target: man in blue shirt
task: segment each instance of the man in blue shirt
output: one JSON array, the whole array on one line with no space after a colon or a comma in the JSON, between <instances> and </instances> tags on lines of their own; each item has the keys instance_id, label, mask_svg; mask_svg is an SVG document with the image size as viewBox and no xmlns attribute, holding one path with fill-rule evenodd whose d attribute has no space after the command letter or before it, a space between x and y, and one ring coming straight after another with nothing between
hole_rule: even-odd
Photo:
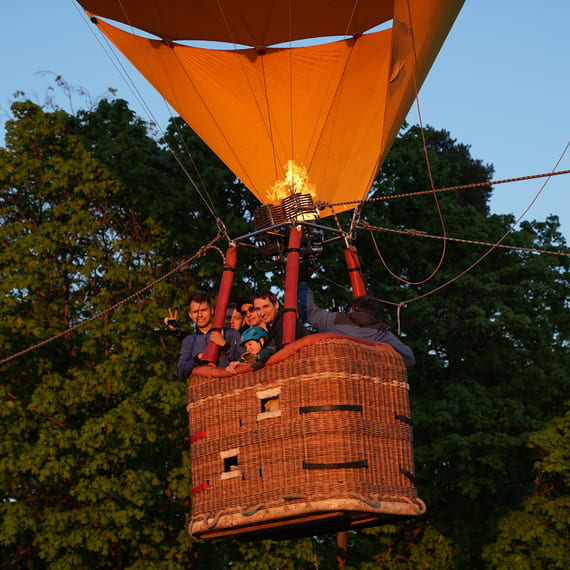
<instances>
[{"instance_id":1,"label":"man in blue shirt","mask_svg":"<svg viewBox=\"0 0 570 570\"><path fill-rule=\"evenodd\" d=\"M201 364L201 357L210 340L220 347L220 356L218 366L225 368L232 361L239 360L240 356L244 349L240 344L240 334L237 330L225 327L221 330L212 330L213 309L211 299L206 293L196 292L190 298L188 315L195 325L196 331L188 335L183 339L177 366L178 377L182 380L186 380L194 368Z\"/></svg>"}]
</instances>

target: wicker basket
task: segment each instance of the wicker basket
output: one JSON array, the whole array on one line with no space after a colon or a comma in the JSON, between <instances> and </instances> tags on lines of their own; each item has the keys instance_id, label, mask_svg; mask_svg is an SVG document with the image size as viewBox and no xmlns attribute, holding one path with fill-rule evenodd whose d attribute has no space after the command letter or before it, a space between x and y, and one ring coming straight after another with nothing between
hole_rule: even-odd
<instances>
[{"instance_id":1,"label":"wicker basket","mask_svg":"<svg viewBox=\"0 0 570 570\"><path fill-rule=\"evenodd\" d=\"M417 496L413 478L412 432L409 409L406 370L399 354L388 345L358 341L337 335L316 334L287 346L287 357L282 360L276 355L262 370L224 377L191 376L188 391L193 488L190 534L197 537L286 538L381 524L402 516L418 515L425 511L425 505Z\"/></svg>"}]
</instances>

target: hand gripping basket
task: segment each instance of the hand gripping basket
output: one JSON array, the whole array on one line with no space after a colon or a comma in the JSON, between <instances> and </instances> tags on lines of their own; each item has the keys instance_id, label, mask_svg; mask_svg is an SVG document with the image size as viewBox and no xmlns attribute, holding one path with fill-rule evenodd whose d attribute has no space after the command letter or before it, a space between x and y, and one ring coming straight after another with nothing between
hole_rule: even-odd
<instances>
[{"instance_id":1,"label":"hand gripping basket","mask_svg":"<svg viewBox=\"0 0 570 570\"><path fill-rule=\"evenodd\" d=\"M195 537L268 538L289 538L377 525L402 517L422 514L426 510L414 487L412 439L406 370L400 355L389 345L356 340L338 335L322 333L300 339L273 356L263 369L230 376L220 369L201 367L195 370L189 381L188 402L193 489L190 534Z\"/></svg>"}]
</instances>

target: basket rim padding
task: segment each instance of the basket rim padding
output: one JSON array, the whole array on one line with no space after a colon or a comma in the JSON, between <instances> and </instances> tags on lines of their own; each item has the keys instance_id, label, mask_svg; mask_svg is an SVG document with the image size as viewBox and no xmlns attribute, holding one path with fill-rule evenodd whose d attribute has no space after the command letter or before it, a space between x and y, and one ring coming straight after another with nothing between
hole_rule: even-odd
<instances>
[{"instance_id":1,"label":"basket rim padding","mask_svg":"<svg viewBox=\"0 0 570 570\"><path fill-rule=\"evenodd\" d=\"M300 350L310 345L331 339L341 340L345 340L368 346L380 346L389 347L397 355L401 357L397 351L392 346L385 343L367 340L334 333L325 332L311 334L301 338L285 346L270 357L264 365L269 366L277 364L285 360ZM252 372L264 367L263 363L253 363L240 365L234 372L230 372L223 368L212 366L198 366L193 369L190 376L213 377L225 377Z\"/></svg>"}]
</instances>

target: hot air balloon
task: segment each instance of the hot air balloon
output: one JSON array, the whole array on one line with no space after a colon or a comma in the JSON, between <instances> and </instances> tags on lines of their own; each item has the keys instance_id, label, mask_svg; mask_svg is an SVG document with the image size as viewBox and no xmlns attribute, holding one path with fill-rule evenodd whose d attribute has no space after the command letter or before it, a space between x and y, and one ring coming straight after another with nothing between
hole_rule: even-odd
<instances>
[{"instance_id":1,"label":"hot air balloon","mask_svg":"<svg viewBox=\"0 0 570 570\"><path fill-rule=\"evenodd\" d=\"M233 376L212 367L195 368L189 382L188 398L193 486L190 534L200 537L285 537L362 527L424 512L425 506L415 490L407 377L401 357L390 347L322 333L296 340L294 333L299 258L318 255L323 246L319 219L333 213L327 204L336 203L335 212L353 209L356 201L364 199L409 109L464 1L456 0L78 0L100 31L118 48L259 200L262 206L255 213L255 232L232 241L225 262L213 327L222 327L239 243L253 237L264 255L285 266L284 349L273 356L263 369ZM344 234L346 261L355 297L365 293L357 252ZM216 346L211 346L205 359L216 362Z\"/></svg>"}]
</instances>

